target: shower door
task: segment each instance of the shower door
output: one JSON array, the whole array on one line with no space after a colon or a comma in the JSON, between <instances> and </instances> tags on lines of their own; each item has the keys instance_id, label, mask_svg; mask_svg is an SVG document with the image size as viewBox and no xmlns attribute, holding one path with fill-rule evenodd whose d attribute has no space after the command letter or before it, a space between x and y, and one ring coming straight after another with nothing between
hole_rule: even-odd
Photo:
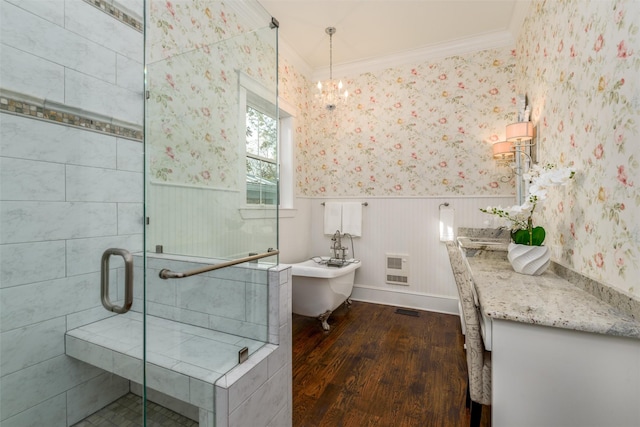
<instances>
[{"instance_id":1,"label":"shower door","mask_svg":"<svg viewBox=\"0 0 640 427\"><path fill-rule=\"evenodd\" d=\"M277 264L278 202L277 135L278 131L277 84L277 24L257 3L243 1L167 2L149 1L146 25L145 180L145 286L144 290L145 352L145 394L147 398L200 423L202 427L210 427L227 416L216 409L216 381L261 348L268 340L268 269Z\"/></svg>"},{"instance_id":2,"label":"shower door","mask_svg":"<svg viewBox=\"0 0 640 427\"><path fill-rule=\"evenodd\" d=\"M55 1L0 0L1 72L0 107L0 426L170 425L152 417L158 415L211 427L214 422L214 382L267 341L266 270L277 261L277 154L270 139L277 130L277 27L255 1L129 0ZM244 258L252 261L184 278L160 279L160 270L183 273ZM247 144L247 132L259 136L256 151Z\"/></svg>"}]
</instances>

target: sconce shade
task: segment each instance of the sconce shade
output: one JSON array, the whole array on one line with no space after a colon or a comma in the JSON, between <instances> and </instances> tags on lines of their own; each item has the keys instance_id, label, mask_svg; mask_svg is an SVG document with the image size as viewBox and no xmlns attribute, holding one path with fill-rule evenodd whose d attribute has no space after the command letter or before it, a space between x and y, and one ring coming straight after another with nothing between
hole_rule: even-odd
<instances>
[{"instance_id":1,"label":"sconce shade","mask_svg":"<svg viewBox=\"0 0 640 427\"><path fill-rule=\"evenodd\" d=\"M509 160L515 158L515 148L513 142L507 141L503 141L494 143L492 147L493 157L496 160Z\"/></svg>"},{"instance_id":2,"label":"sconce shade","mask_svg":"<svg viewBox=\"0 0 640 427\"><path fill-rule=\"evenodd\" d=\"M533 122L517 122L507 125L506 130L506 137L507 141L527 141L533 138Z\"/></svg>"}]
</instances>

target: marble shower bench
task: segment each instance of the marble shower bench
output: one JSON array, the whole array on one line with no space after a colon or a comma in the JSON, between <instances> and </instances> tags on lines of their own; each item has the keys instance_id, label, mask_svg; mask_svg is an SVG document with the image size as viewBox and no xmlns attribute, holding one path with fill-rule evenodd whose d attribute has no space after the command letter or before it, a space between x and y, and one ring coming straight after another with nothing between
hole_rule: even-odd
<instances>
[{"instance_id":1,"label":"marble shower bench","mask_svg":"<svg viewBox=\"0 0 640 427\"><path fill-rule=\"evenodd\" d=\"M198 407L200 423L215 414L214 401L214 390L217 380L221 378L236 365L239 350L246 346L252 356L259 357L262 346L267 346L262 353L272 350L274 346L257 341L157 317L147 316L147 387L181 401ZM143 359L143 317L141 313L129 312L122 315L117 315L68 331L65 338L66 351L67 355L142 385Z\"/></svg>"},{"instance_id":2,"label":"marble shower bench","mask_svg":"<svg viewBox=\"0 0 640 427\"><path fill-rule=\"evenodd\" d=\"M292 413L291 388L292 369L291 348L291 269L278 267L269 271L269 343L155 316L147 315L147 330L146 367L143 363L143 314L134 311L109 317L68 331L65 335L66 354L74 358L131 381L132 389L141 390L143 368L146 368L146 383L148 389L161 399L179 404L182 413L199 422L200 427L234 427L270 425L290 426ZM249 359L238 365L238 351L244 347L249 349Z\"/></svg>"}]
</instances>

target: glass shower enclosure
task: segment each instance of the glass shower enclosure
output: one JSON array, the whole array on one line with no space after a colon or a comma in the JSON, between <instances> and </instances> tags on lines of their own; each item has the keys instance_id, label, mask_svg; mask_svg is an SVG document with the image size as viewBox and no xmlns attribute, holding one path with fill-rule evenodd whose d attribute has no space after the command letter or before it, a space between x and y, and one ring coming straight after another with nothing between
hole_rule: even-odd
<instances>
[{"instance_id":1,"label":"glass shower enclosure","mask_svg":"<svg viewBox=\"0 0 640 427\"><path fill-rule=\"evenodd\" d=\"M278 186L277 23L255 0L93 1L78 2L1 0L2 80L0 87L0 269L0 424L4 426L85 426L107 421L116 425L213 425L226 417L216 392L231 382L244 362L270 340L269 298L273 267L278 263ZM182 424L169 424L174 414L187 421Z\"/></svg>"},{"instance_id":2,"label":"glass shower enclosure","mask_svg":"<svg viewBox=\"0 0 640 427\"><path fill-rule=\"evenodd\" d=\"M178 3L174 8L151 1L147 24L145 140L146 159L145 180L145 266L146 390L150 399L162 400L166 395L199 408L200 425L215 425L215 382L265 344L268 338L268 269L277 264L278 231L277 176L277 22L264 12L247 7L247 2Z\"/></svg>"}]
</instances>

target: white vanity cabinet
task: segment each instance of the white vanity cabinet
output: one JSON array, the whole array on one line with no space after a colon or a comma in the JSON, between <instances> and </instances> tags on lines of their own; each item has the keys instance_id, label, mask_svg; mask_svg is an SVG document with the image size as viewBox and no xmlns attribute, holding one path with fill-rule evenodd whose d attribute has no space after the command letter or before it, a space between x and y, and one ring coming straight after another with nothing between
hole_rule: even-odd
<instances>
[{"instance_id":1,"label":"white vanity cabinet","mask_svg":"<svg viewBox=\"0 0 640 427\"><path fill-rule=\"evenodd\" d=\"M506 258L506 253L479 250L468 250L466 261L472 277L483 319L485 346L492 352L492 427L640 427L640 319L597 297L549 271L540 276L529 276L515 273ZM627 298L626 303L639 303Z\"/></svg>"},{"instance_id":2,"label":"white vanity cabinet","mask_svg":"<svg viewBox=\"0 0 640 427\"><path fill-rule=\"evenodd\" d=\"M536 427L547 426L570 427L627 427L640 426L640 340L503 320L493 320L492 367L492 427Z\"/></svg>"}]
</instances>

